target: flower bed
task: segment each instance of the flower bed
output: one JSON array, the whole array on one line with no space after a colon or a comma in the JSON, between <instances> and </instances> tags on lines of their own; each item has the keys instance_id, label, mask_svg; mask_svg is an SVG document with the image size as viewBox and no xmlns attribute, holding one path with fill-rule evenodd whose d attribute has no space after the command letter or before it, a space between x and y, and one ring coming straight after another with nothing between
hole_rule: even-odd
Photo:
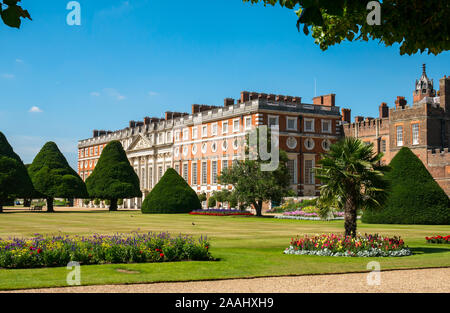
<instances>
[{"instance_id":1,"label":"flower bed","mask_svg":"<svg viewBox=\"0 0 450 313\"><path fill-rule=\"evenodd\" d=\"M401 238L397 237L390 238L377 235L360 235L355 238L347 237L343 235L329 234L324 234L311 237L306 236L298 238L292 238L290 245L284 252L285 254L308 255L331 256L358 257L394 257L407 256L412 254Z\"/></svg>"},{"instance_id":2,"label":"flower bed","mask_svg":"<svg viewBox=\"0 0 450 313\"><path fill-rule=\"evenodd\" d=\"M320 218L319 214L315 212L306 212L302 210L295 210L297 211L288 212L284 212L283 215L279 215L275 216L275 218L284 219L307 220L323 220L325 219ZM344 212L333 212L331 217L326 219L325 220L340 220L344 219Z\"/></svg>"},{"instance_id":3,"label":"flower bed","mask_svg":"<svg viewBox=\"0 0 450 313\"><path fill-rule=\"evenodd\" d=\"M196 210L189 213L189 214L194 215L200 215L219 216L252 216L253 214L249 212L245 211L234 210L216 209L209 209L207 210Z\"/></svg>"},{"instance_id":4,"label":"flower bed","mask_svg":"<svg viewBox=\"0 0 450 313\"><path fill-rule=\"evenodd\" d=\"M27 268L65 266L71 261L75 261L84 264L127 263L137 263L190 260L208 260L212 258L209 252L209 244L206 237L200 237L197 241L190 236L182 236L172 237L167 233L153 233L143 234L134 233L130 234L119 234L111 236L95 235L86 237L76 236L63 236L45 237L39 234L30 239L20 239L16 238L4 240L0 239L0 268Z\"/></svg>"},{"instance_id":5,"label":"flower bed","mask_svg":"<svg viewBox=\"0 0 450 313\"><path fill-rule=\"evenodd\" d=\"M450 244L450 235L444 237L443 236L427 237L424 238L427 240L427 243L431 243L446 244Z\"/></svg>"}]
</instances>

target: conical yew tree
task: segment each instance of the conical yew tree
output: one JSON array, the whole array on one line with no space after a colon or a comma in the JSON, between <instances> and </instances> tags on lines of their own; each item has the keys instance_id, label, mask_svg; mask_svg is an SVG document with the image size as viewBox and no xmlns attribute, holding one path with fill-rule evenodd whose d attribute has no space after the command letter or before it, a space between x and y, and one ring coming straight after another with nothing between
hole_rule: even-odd
<instances>
[{"instance_id":1,"label":"conical yew tree","mask_svg":"<svg viewBox=\"0 0 450 313\"><path fill-rule=\"evenodd\" d=\"M391 171L386 174L386 178L390 184L390 191L385 206L379 210L366 210L363 215L362 221L368 223L391 224L450 224L450 200L443 190L433 178L419 158L407 147L403 147L390 162Z\"/></svg>"},{"instance_id":2,"label":"conical yew tree","mask_svg":"<svg viewBox=\"0 0 450 313\"><path fill-rule=\"evenodd\" d=\"M9 199L19 197L27 198L33 191L33 186L27 170L19 156L15 153L2 132L0 132L0 213L3 212L3 204Z\"/></svg>"},{"instance_id":3,"label":"conical yew tree","mask_svg":"<svg viewBox=\"0 0 450 313\"><path fill-rule=\"evenodd\" d=\"M77 173L71 168L63 154L60 151L54 142L47 142L36 156L28 170L35 189L47 199L47 212L53 212L53 202L54 198L83 198L87 197L86 187L83 181Z\"/></svg>"},{"instance_id":4,"label":"conical yew tree","mask_svg":"<svg viewBox=\"0 0 450 313\"><path fill-rule=\"evenodd\" d=\"M86 183L87 188L90 198L110 199L110 211L117 211L117 203L118 199L138 197L142 196L140 189L139 179L130 163L122 146L119 141L111 141L103 150L101 155L95 168L91 175L87 178Z\"/></svg>"},{"instance_id":5,"label":"conical yew tree","mask_svg":"<svg viewBox=\"0 0 450 313\"><path fill-rule=\"evenodd\" d=\"M142 213L188 213L194 210L201 209L200 201L196 193L174 169L169 168L145 199L142 205Z\"/></svg>"}]
</instances>

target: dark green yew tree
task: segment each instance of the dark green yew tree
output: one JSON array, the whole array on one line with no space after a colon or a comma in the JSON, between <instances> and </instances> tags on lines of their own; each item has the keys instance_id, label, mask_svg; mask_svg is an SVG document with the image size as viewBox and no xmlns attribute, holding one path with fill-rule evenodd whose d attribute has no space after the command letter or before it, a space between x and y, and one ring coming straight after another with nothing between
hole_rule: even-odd
<instances>
[{"instance_id":1,"label":"dark green yew tree","mask_svg":"<svg viewBox=\"0 0 450 313\"><path fill-rule=\"evenodd\" d=\"M130 163L122 146L119 141L111 141L103 150L101 155L95 168L91 175L87 178L86 183L87 188L90 198L110 199L110 211L117 211L117 205L118 199L138 197L142 196L138 177Z\"/></svg>"},{"instance_id":2,"label":"dark green yew tree","mask_svg":"<svg viewBox=\"0 0 450 313\"><path fill-rule=\"evenodd\" d=\"M21 197L25 198L33 193L33 186L27 170L19 156L15 153L2 132L0 132L0 213L3 212L3 204L12 198Z\"/></svg>"},{"instance_id":3,"label":"dark green yew tree","mask_svg":"<svg viewBox=\"0 0 450 313\"><path fill-rule=\"evenodd\" d=\"M169 168L145 199L142 206L142 213L188 213L192 211L201 209L200 201L196 193L174 169Z\"/></svg>"},{"instance_id":4,"label":"dark green yew tree","mask_svg":"<svg viewBox=\"0 0 450 313\"><path fill-rule=\"evenodd\" d=\"M363 212L362 221L366 223L387 224L450 224L450 200L444 191L433 178L419 158L407 147L403 147L390 162L391 171L385 175L391 186L385 206L379 210L367 210Z\"/></svg>"},{"instance_id":5,"label":"dark green yew tree","mask_svg":"<svg viewBox=\"0 0 450 313\"><path fill-rule=\"evenodd\" d=\"M47 212L53 212L53 202L54 198L83 198L87 197L87 193L85 184L76 172L71 168L63 154L60 151L54 142L47 142L36 156L28 170L35 189L47 199Z\"/></svg>"}]
</instances>

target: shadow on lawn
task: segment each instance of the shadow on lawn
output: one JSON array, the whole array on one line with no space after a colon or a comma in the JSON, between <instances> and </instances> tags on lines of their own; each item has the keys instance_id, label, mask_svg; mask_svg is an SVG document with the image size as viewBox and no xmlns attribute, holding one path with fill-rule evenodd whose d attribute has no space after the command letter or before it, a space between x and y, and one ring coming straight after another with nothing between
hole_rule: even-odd
<instances>
[{"instance_id":1,"label":"shadow on lawn","mask_svg":"<svg viewBox=\"0 0 450 313\"><path fill-rule=\"evenodd\" d=\"M448 247L416 247L412 248L410 247L411 252L415 255L429 254L436 253L441 253L450 252L450 246Z\"/></svg>"}]
</instances>

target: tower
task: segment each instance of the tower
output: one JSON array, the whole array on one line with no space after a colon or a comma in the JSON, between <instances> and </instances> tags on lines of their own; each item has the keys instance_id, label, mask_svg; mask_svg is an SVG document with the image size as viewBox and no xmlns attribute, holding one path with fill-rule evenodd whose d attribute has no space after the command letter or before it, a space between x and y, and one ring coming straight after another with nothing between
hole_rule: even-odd
<instances>
[{"instance_id":1,"label":"tower","mask_svg":"<svg viewBox=\"0 0 450 313\"><path fill-rule=\"evenodd\" d=\"M415 103L421 100L425 97L435 97L436 93L433 87L433 80L428 78L426 74L426 66L424 63L422 66L423 71L421 76L419 80L416 80L415 87L415 89L413 93L413 102Z\"/></svg>"}]
</instances>

